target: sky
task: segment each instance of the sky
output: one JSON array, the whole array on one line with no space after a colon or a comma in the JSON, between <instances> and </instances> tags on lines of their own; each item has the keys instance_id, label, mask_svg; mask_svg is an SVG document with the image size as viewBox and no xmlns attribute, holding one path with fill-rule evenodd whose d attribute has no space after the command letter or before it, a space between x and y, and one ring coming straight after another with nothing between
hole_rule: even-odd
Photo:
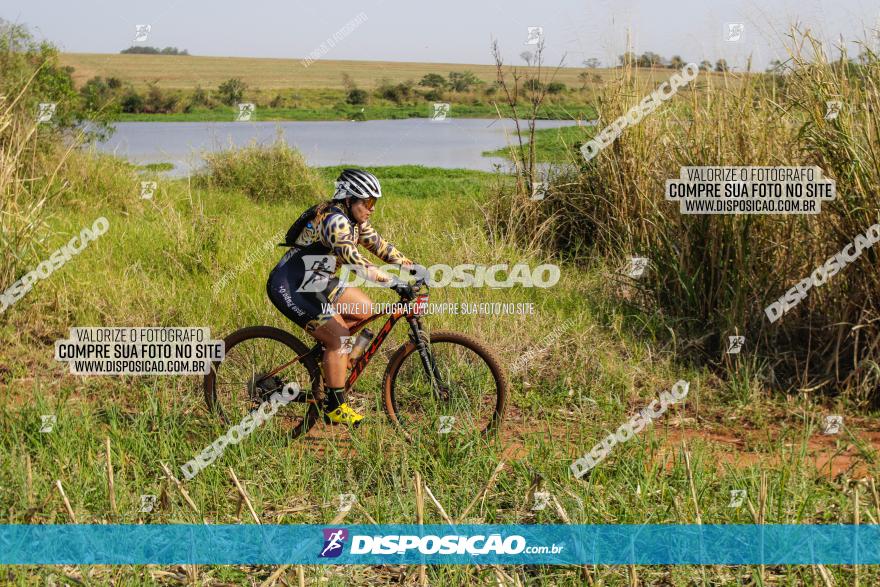
<instances>
[{"instance_id":1,"label":"sky","mask_svg":"<svg viewBox=\"0 0 880 587\"><path fill-rule=\"evenodd\" d=\"M535 47L526 43L528 27L543 26L546 64L580 67L585 59L596 58L604 65L613 65L626 49L628 30L634 52L652 51L667 58L676 54L689 61L726 59L733 67L742 68L750 54L755 69L763 69L774 59L786 60L785 35L792 23L807 27L827 45L833 57L842 34L853 58L860 50L851 42L871 38L871 30L880 27L880 2L860 0L770 0L738 2L730 0L681 0L665 2L650 0L509 0L406 2L395 0L336 0L320 2L249 0L152 0L133 2L125 0L3 0L0 18L29 26L38 37L49 40L68 52L115 53L134 44L136 24L150 24L151 30L145 45L186 49L193 55L304 58L360 14L359 22L321 58L452 63L492 63L491 42L497 40L507 63L523 63L520 54ZM727 41L728 22L744 24L739 41Z\"/></svg>"}]
</instances>

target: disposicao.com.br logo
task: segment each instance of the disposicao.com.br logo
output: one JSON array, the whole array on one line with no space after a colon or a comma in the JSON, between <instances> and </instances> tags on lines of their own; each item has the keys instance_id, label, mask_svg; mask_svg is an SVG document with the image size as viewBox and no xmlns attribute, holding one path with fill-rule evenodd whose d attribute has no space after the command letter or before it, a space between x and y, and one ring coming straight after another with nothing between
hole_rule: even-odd
<instances>
[{"instance_id":1,"label":"disposicao.com.br logo","mask_svg":"<svg viewBox=\"0 0 880 587\"><path fill-rule=\"evenodd\" d=\"M351 540L350 555L402 555L413 549L422 555L486 555L557 554L562 552L564 545L528 546L524 537L520 535L501 536L501 534L494 533L487 535L424 535L354 535ZM348 534L346 529L323 529L324 543L319 557L335 557L342 554Z\"/></svg>"},{"instance_id":2,"label":"disposicao.com.br logo","mask_svg":"<svg viewBox=\"0 0 880 587\"><path fill-rule=\"evenodd\" d=\"M345 542L348 538L349 534L349 530L342 528L330 528L322 530L324 538L322 549L318 556L321 558L334 558L340 556L343 551Z\"/></svg>"}]
</instances>

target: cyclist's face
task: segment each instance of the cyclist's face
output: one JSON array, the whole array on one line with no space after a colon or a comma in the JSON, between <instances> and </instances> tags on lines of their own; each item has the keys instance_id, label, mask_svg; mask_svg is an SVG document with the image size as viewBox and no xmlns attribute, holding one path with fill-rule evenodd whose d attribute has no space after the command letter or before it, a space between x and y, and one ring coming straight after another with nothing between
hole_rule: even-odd
<instances>
[{"instance_id":1,"label":"cyclist's face","mask_svg":"<svg viewBox=\"0 0 880 587\"><path fill-rule=\"evenodd\" d=\"M366 220L371 216L376 202L376 198L362 199L357 198L353 203L351 207L352 213L358 223L364 222Z\"/></svg>"}]
</instances>

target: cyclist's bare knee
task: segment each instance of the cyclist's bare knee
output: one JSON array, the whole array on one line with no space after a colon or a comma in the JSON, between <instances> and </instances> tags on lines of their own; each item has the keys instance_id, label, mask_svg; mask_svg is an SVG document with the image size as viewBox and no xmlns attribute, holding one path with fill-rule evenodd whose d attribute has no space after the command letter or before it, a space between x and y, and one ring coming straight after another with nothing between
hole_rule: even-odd
<instances>
[{"instance_id":1,"label":"cyclist's bare knee","mask_svg":"<svg viewBox=\"0 0 880 587\"><path fill-rule=\"evenodd\" d=\"M372 303L370 299L360 288L354 287L347 287L341 294L336 304L337 313L341 314L349 321L355 321L362 320L372 315Z\"/></svg>"}]
</instances>

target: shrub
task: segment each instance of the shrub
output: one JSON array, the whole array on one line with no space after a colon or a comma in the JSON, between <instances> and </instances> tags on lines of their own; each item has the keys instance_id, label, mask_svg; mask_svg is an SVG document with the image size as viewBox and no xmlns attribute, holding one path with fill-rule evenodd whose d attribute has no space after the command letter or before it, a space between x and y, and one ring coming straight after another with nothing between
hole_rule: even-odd
<instances>
[{"instance_id":1,"label":"shrub","mask_svg":"<svg viewBox=\"0 0 880 587\"><path fill-rule=\"evenodd\" d=\"M143 97L133 89L129 89L122 98L120 102L120 106L123 112L128 113L140 113L144 112L145 101Z\"/></svg>"},{"instance_id":2,"label":"shrub","mask_svg":"<svg viewBox=\"0 0 880 587\"><path fill-rule=\"evenodd\" d=\"M546 87L548 94L558 94L563 92L567 90L567 86L563 83L559 82L550 82Z\"/></svg>"},{"instance_id":3,"label":"shrub","mask_svg":"<svg viewBox=\"0 0 880 587\"><path fill-rule=\"evenodd\" d=\"M443 90L448 86L448 82L443 76L433 73L424 75L418 84L420 86L433 88L436 90Z\"/></svg>"},{"instance_id":4,"label":"shrub","mask_svg":"<svg viewBox=\"0 0 880 587\"><path fill-rule=\"evenodd\" d=\"M300 153L280 139L270 146L263 146L255 143L245 148L211 153L206 156L206 173L197 177L196 182L221 188L242 191L255 201L262 202L293 202L302 203L313 202L321 196L323 186L321 180L307 164Z\"/></svg>"},{"instance_id":5,"label":"shrub","mask_svg":"<svg viewBox=\"0 0 880 587\"><path fill-rule=\"evenodd\" d=\"M145 99L143 108L146 113L170 113L175 111L179 100L178 96L167 91L164 91L154 83L150 83L148 91Z\"/></svg>"},{"instance_id":6,"label":"shrub","mask_svg":"<svg viewBox=\"0 0 880 587\"><path fill-rule=\"evenodd\" d=\"M353 105L362 105L367 103L368 98L368 94L365 90L354 88L349 91L346 98L346 103Z\"/></svg>"},{"instance_id":7,"label":"shrub","mask_svg":"<svg viewBox=\"0 0 880 587\"><path fill-rule=\"evenodd\" d=\"M199 85L197 86L190 96L188 104L192 107L206 107L211 105L212 101L207 92Z\"/></svg>"},{"instance_id":8,"label":"shrub","mask_svg":"<svg viewBox=\"0 0 880 587\"><path fill-rule=\"evenodd\" d=\"M93 77L86 82L80 90L80 94L82 98L84 107L90 111L97 111L105 108L112 99L113 93L106 82L100 77Z\"/></svg>"},{"instance_id":9,"label":"shrub","mask_svg":"<svg viewBox=\"0 0 880 587\"><path fill-rule=\"evenodd\" d=\"M242 102L244 93L248 86L241 80L237 78L230 78L224 82L218 87L217 92L218 100L229 107Z\"/></svg>"},{"instance_id":10,"label":"shrub","mask_svg":"<svg viewBox=\"0 0 880 587\"><path fill-rule=\"evenodd\" d=\"M414 84L411 80L393 85L386 79L382 79L376 91L376 95L381 98L400 104L413 96L413 88Z\"/></svg>"},{"instance_id":11,"label":"shrub","mask_svg":"<svg viewBox=\"0 0 880 587\"><path fill-rule=\"evenodd\" d=\"M423 95L424 99L429 101L436 102L444 100L444 95L442 91L436 90L432 90L427 92Z\"/></svg>"},{"instance_id":12,"label":"shrub","mask_svg":"<svg viewBox=\"0 0 880 587\"><path fill-rule=\"evenodd\" d=\"M449 87L456 92L467 92L472 86L484 83L470 71L466 71L464 72L450 72L448 76L449 80Z\"/></svg>"},{"instance_id":13,"label":"shrub","mask_svg":"<svg viewBox=\"0 0 880 587\"><path fill-rule=\"evenodd\" d=\"M536 78L531 78L526 80L523 84L523 88L527 90L534 91L538 91L543 88L543 84Z\"/></svg>"},{"instance_id":14,"label":"shrub","mask_svg":"<svg viewBox=\"0 0 880 587\"><path fill-rule=\"evenodd\" d=\"M283 96L278 92L272 99L269 103L269 107L274 108L280 108L284 106L285 100Z\"/></svg>"}]
</instances>

